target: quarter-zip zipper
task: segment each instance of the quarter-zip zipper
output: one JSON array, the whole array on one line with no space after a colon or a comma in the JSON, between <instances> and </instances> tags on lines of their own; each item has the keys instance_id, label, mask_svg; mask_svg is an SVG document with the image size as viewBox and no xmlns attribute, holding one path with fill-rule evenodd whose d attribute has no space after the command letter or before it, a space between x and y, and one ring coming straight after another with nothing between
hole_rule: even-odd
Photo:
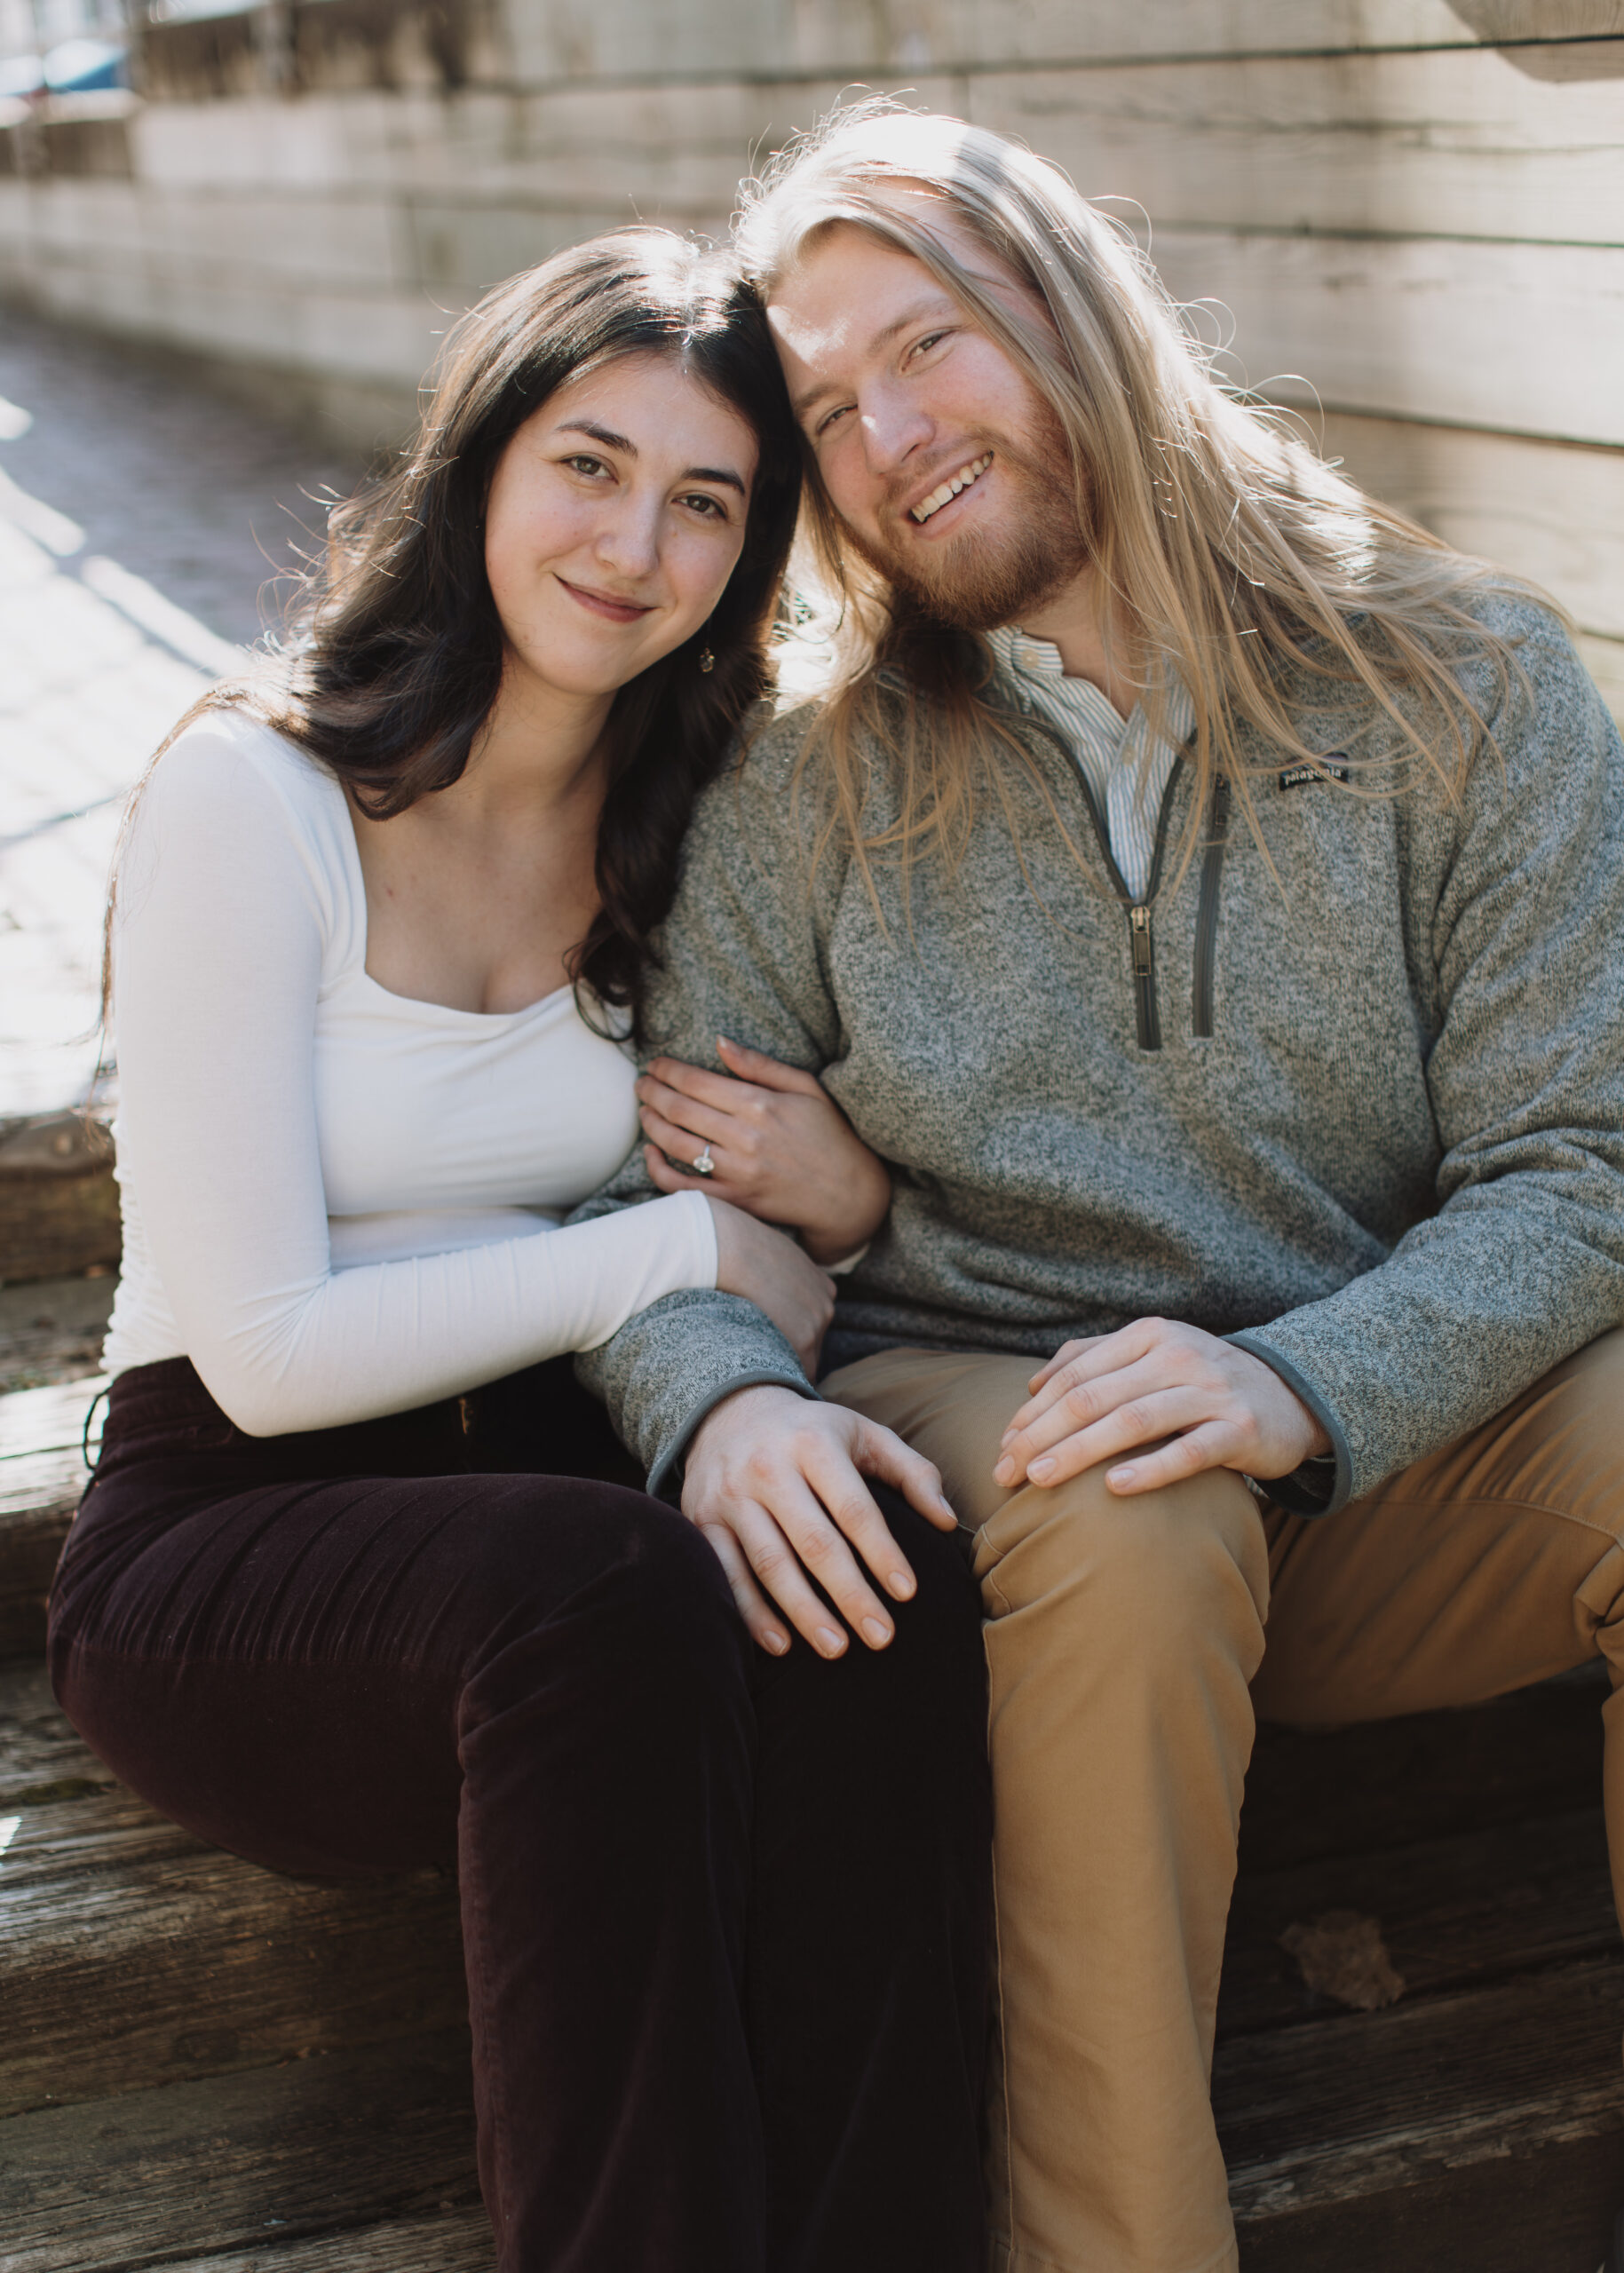
<instances>
[{"instance_id":1,"label":"quarter-zip zipper","mask_svg":"<svg viewBox=\"0 0 1624 2273\"><path fill-rule=\"evenodd\" d=\"M1059 752L1085 805L1113 890L1127 915L1138 1048L1147 1052L1160 1051L1161 1045L1154 957L1153 907L1161 880L1172 803L1184 762L1182 752L1176 755L1160 802L1151 867L1144 897L1135 900L1112 850L1108 831L1090 785L1074 754L1057 730L1032 712L1021 712L1022 722L1043 735Z\"/></svg>"},{"instance_id":2,"label":"quarter-zip zipper","mask_svg":"<svg viewBox=\"0 0 1624 2273\"><path fill-rule=\"evenodd\" d=\"M1151 906L1144 901L1129 905L1128 914L1138 1044L1143 1050L1159 1050L1161 1046L1155 975L1153 931Z\"/></svg>"},{"instance_id":3,"label":"quarter-zip zipper","mask_svg":"<svg viewBox=\"0 0 1624 2273\"><path fill-rule=\"evenodd\" d=\"M1229 820L1230 788L1226 777L1219 772L1215 779L1210 805L1208 843L1201 875L1196 930L1192 997L1192 1034L1195 1038L1211 1038L1213 1032L1214 965L1220 888Z\"/></svg>"},{"instance_id":4,"label":"quarter-zip zipper","mask_svg":"<svg viewBox=\"0 0 1624 2273\"><path fill-rule=\"evenodd\" d=\"M1135 900L1110 848L1107 832L1097 809L1090 787L1073 759L1073 769L1083 790L1109 871L1127 915L1138 1047L1147 1052L1160 1051L1161 1045L1154 948L1153 907L1159 890L1172 803L1184 761L1176 755L1164 788L1158 813L1151 867L1144 897Z\"/></svg>"}]
</instances>

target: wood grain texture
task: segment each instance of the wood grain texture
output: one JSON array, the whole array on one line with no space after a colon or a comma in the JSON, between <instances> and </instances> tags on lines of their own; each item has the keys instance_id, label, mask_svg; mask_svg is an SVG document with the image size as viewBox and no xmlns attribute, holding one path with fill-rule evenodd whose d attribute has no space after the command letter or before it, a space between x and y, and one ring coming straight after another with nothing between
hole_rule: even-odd
<instances>
[{"instance_id":1,"label":"wood grain texture","mask_svg":"<svg viewBox=\"0 0 1624 2273\"><path fill-rule=\"evenodd\" d=\"M103 1381L95 1378L0 1397L0 1659L38 1653L44 1647L45 1597L61 1545L87 1480L82 1442L86 1416Z\"/></svg>"},{"instance_id":2,"label":"wood grain texture","mask_svg":"<svg viewBox=\"0 0 1624 2273\"><path fill-rule=\"evenodd\" d=\"M154 2273L494 2273L495 2248L489 2223L482 2210L440 2212L432 2217L353 2229L295 2243L178 2261L167 2258Z\"/></svg>"},{"instance_id":3,"label":"wood grain texture","mask_svg":"<svg viewBox=\"0 0 1624 2273\"><path fill-rule=\"evenodd\" d=\"M51 1580L71 1521L75 1500L63 1496L44 1510L0 1508L0 1661L37 1656L45 1648L46 1605ZM59 1474L66 1478L70 1474L66 1457L59 1464Z\"/></svg>"},{"instance_id":4,"label":"wood grain texture","mask_svg":"<svg viewBox=\"0 0 1624 2273\"><path fill-rule=\"evenodd\" d=\"M1573 38L1624 33L1624 6L1620 0L1452 0L1455 12L1481 39L1519 42L1529 39Z\"/></svg>"},{"instance_id":5,"label":"wood grain texture","mask_svg":"<svg viewBox=\"0 0 1624 2273\"><path fill-rule=\"evenodd\" d=\"M1559 85L1532 78L1491 49L1410 53L1311 55L976 75L968 82L969 115L977 123L1017 137L1067 170L1084 195L1137 201L1157 231L1188 222L1246 229L1607 243L1624 242L1624 94L1616 82Z\"/></svg>"},{"instance_id":6,"label":"wood grain texture","mask_svg":"<svg viewBox=\"0 0 1624 2273\"><path fill-rule=\"evenodd\" d=\"M1136 0L1091 0L1086 10L1065 0L882 0L883 20L895 26L892 40L911 23L926 52L916 57L991 62L1018 54L1045 60L1141 56L1220 58L1238 51L1264 53L1470 44L1477 36L1455 9L1438 0L1159 0L1149 7Z\"/></svg>"},{"instance_id":7,"label":"wood grain texture","mask_svg":"<svg viewBox=\"0 0 1624 2273\"><path fill-rule=\"evenodd\" d=\"M1596 1806L1573 1815L1530 1820L1387 1851L1338 1858L1276 1873L1243 1873L1230 1914L1218 2019L1220 2040L1337 2013L1337 2005L1306 1987L1300 1967L1280 1945L1286 1929L1343 1910L1374 1918L1407 2001L1556 1965L1618 1955L1620 1937L1601 1810Z\"/></svg>"},{"instance_id":8,"label":"wood grain texture","mask_svg":"<svg viewBox=\"0 0 1624 2273\"><path fill-rule=\"evenodd\" d=\"M107 1270L56 1278L0 1289L0 1394L87 1379L98 1374L116 1283L115 1274Z\"/></svg>"},{"instance_id":9,"label":"wood grain texture","mask_svg":"<svg viewBox=\"0 0 1624 2273\"><path fill-rule=\"evenodd\" d=\"M1240 1865L1243 1874L1281 1871L1515 1825L1529 1818L1580 1813L1597 1805L1601 1793L1602 1707L1609 1691L1599 1666L1593 1671L1525 1690L1476 1707L1396 1718L1322 1733L1266 1725L1259 1731L1241 1817Z\"/></svg>"},{"instance_id":10,"label":"wood grain texture","mask_svg":"<svg viewBox=\"0 0 1624 2273\"><path fill-rule=\"evenodd\" d=\"M108 1384L99 1377L10 1394L0 1399L0 1510L10 1505L33 1504L28 1495L47 1487L41 1480L55 1471L34 1464L54 1461L67 1451L80 1460L83 1477L82 1443L84 1421L94 1397Z\"/></svg>"},{"instance_id":11,"label":"wood grain texture","mask_svg":"<svg viewBox=\"0 0 1624 2273\"><path fill-rule=\"evenodd\" d=\"M436 2217L442 2203L467 2210L477 2201L467 2036L457 2031L405 2043L297 2062L257 2072L132 2093L115 2102L13 2118L0 2133L6 2177L4 2273L88 2273L88 2268L159 2267L236 2253L251 2265L273 2234L278 2246L402 2218L409 2229Z\"/></svg>"},{"instance_id":12,"label":"wood grain texture","mask_svg":"<svg viewBox=\"0 0 1624 2273\"><path fill-rule=\"evenodd\" d=\"M1333 415L1319 419L1309 414L1305 427L1311 440L1371 493L1407 513L1458 549L1502 565L1541 585L1567 610L1584 632L1615 642L1624 639L1624 452L1586 448L1414 423Z\"/></svg>"},{"instance_id":13,"label":"wood grain texture","mask_svg":"<svg viewBox=\"0 0 1624 2273\"><path fill-rule=\"evenodd\" d=\"M1184 303L1217 302L1203 319L1208 338L1233 341L1222 368L1279 400L1349 411L1624 446L1624 250L1606 247L1248 234L1184 229L1157 231L1155 261L1174 296Z\"/></svg>"},{"instance_id":14,"label":"wood grain texture","mask_svg":"<svg viewBox=\"0 0 1624 2273\"><path fill-rule=\"evenodd\" d=\"M23 1661L0 1666L0 1816L83 1796L113 1786L112 1774L80 1739L55 1702L44 1664Z\"/></svg>"},{"instance_id":15,"label":"wood grain texture","mask_svg":"<svg viewBox=\"0 0 1624 2273\"><path fill-rule=\"evenodd\" d=\"M1461 49L1432 53L1314 55L980 74L915 73L907 99L1018 136L1070 170L1085 194L1139 201L1157 228L1179 225L1618 243L1624 238L1624 101L1616 85L1553 87L1531 81L1492 51ZM400 258L436 212L460 214L466 230L505 207L513 227L528 213L537 256L550 248L545 219L575 214L724 224L750 157L778 147L838 100L844 82L833 76L713 83L559 84L520 94L497 115L470 107L452 138L436 105L335 91L301 99L296 134L273 100L154 106L135 121L139 178L177 257L240 260L283 283L298 273L333 283L429 272ZM390 227L391 198L406 195L407 234ZM305 229L289 239L287 198L297 198Z\"/></svg>"},{"instance_id":16,"label":"wood grain texture","mask_svg":"<svg viewBox=\"0 0 1624 2273\"><path fill-rule=\"evenodd\" d=\"M0 1284L12 1285L79 1271L96 1265L115 1266L121 1255L122 1235L118 1192L110 1168L72 1176L31 1179L0 1176Z\"/></svg>"},{"instance_id":17,"label":"wood grain texture","mask_svg":"<svg viewBox=\"0 0 1624 2273\"><path fill-rule=\"evenodd\" d=\"M0 2112L97 2098L461 2024L467 2014L456 1897L451 1881L427 1872L341 1884L292 1881L204 1845L117 1788L27 1808L0 1873L0 2000L7 2016L0 2049Z\"/></svg>"},{"instance_id":18,"label":"wood grain texture","mask_svg":"<svg viewBox=\"0 0 1624 2273\"><path fill-rule=\"evenodd\" d=\"M1433 2162L1459 2166L1538 2150L1545 2142L1593 2135L1616 2136L1624 2152L1624 2075L1618 2055L1624 2015L1624 1961L1616 1960L1509 1982L1501 1986L1319 2024L1310 2059L1305 2031L1287 2030L1231 2040L1215 2062L1214 2095L1238 2205L1327 2202L1367 2192Z\"/></svg>"},{"instance_id":19,"label":"wood grain texture","mask_svg":"<svg viewBox=\"0 0 1624 2273\"><path fill-rule=\"evenodd\" d=\"M1246 2264L1314 2266L1316 2273L1340 2273L1363 2264L1493 2266L1501 2273L1595 2273L1593 2215L1603 2188L1624 2174L1624 2079L1618 2050L1624 2014L1624 1963L1614 1960L1512 1981L1501 1987L1232 2041L1215 2062L1214 2096ZM1403 2237L1441 2198L1458 2204L1463 2193L1476 2209L1445 2255L1409 2255ZM1565 2173L1583 2213L1578 2246L1591 2250L1587 2264L1576 2260L1556 2193ZM1301 2253L1317 2223L1327 2253ZM1264 2234L1279 2237L1269 2258L1253 2251Z\"/></svg>"},{"instance_id":20,"label":"wood grain texture","mask_svg":"<svg viewBox=\"0 0 1624 2273\"><path fill-rule=\"evenodd\" d=\"M557 0L547 9L523 9L509 14L513 67L522 85L660 76L684 79L828 75L844 82L958 70L973 73L1024 64L1087 67L1132 59L1221 61L1239 54L1271 55L1423 48L1470 49L1480 36L1470 0L1457 8L1432 0L1161 0L1148 8L1129 0L1102 0L1083 11L1064 0L717 0L651 11L643 0ZM1596 68L1592 51L1618 25L1611 0L1524 11L1520 31L1494 30L1491 39L1538 75L1591 76Z\"/></svg>"},{"instance_id":21,"label":"wood grain texture","mask_svg":"<svg viewBox=\"0 0 1624 2273\"><path fill-rule=\"evenodd\" d=\"M717 74L756 77L793 69L867 75L877 69L914 73L960 65L1138 56L1218 56L1236 51L1472 43L1475 33L1444 0L1095 0L1085 9L1068 0L690 0L687 5L650 9L645 0L553 0L551 6L512 11L509 18L516 75L523 83L574 77Z\"/></svg>"},{"instance_id":22,"label":"wood grain texture","mask_svg":"<svg viewBox=\"0 0 1624 2273\"><path fill-rule=\"evenodd\" d=\"M1259 2213L1245 2210L1239 2220L1245 2273L1599 2273L1624 2188L1624 2160L1616 2137L1600 2134L1548 2142L1536 2155L1494 2158L1457 2167L1433 2164L1404 2177L1398 2186L1328 2203L1279 2203ZM1479 2056L1492 2061L1494 2047L1485 2043Z\"/></svg>"}]
</instances>

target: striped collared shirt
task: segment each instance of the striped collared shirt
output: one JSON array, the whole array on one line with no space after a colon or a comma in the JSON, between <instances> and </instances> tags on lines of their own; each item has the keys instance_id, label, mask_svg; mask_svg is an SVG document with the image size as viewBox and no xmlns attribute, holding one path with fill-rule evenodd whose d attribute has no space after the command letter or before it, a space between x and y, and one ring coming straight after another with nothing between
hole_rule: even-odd
<instances>
[{"instance_id":1,"label":"striped collared shirt","mask_svg":"<svg viewBox=\"0 0 1624 2273\"><path fill-rule=\"evenodd\" d=\"M1134 899L1143 899L1148 888L1159 810L1179 745L1194 731L1194 706L1183 685L1175 688L1168 718L1173 739L1153 737L1144 707L1138 704L1124 720L1105 694L1089 680L1066 675L1057 646L1011 626L988 635L999 664L1012 677L1027 705L1065 739L1094 795L1105 822L1110 850Z\"/></svg>"}]
</instances>

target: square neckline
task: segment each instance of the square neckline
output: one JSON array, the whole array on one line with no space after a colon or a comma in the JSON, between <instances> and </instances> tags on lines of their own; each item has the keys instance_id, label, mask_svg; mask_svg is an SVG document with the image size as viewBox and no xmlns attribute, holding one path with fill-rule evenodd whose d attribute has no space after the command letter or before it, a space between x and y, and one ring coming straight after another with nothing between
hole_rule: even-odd
<instances>
[{"instance_id":1,"label":"square neckline","mask_svg":"<svg viewBox=\"0 0 1624 2273\"><path fill-rule=\"evenodd\" d=\"M344 857L358 915L354 928L360 942L352 974L388 1002L449 1019L475 1022L485 1026L519 1022L567 999L578 1011L574 984L566 980L546 994L513 1010L474 1011L400 993L384 985L367 967L370 932L370 911L350 800L340 778L319 760L313 760L342 808Z\"/></svg>"}]
</instances>

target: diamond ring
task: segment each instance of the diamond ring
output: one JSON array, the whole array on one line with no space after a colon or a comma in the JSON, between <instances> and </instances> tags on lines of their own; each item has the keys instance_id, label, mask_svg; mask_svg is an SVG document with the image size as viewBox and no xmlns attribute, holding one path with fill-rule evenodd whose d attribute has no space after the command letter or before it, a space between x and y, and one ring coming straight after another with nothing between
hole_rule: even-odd
<instances>
[{"instance_id":1,"label":"diamond ring","mask_svg":"<svg viewBox=\"0 0 1624 2273\"><path fill-rule=\"evenodd\" d=\"M716 1171L716 1164L712 1156L709 1141L701 1152L690 1164L693 1173L701 1177L710 1177Z\"/></svg>"}]
</instances>

